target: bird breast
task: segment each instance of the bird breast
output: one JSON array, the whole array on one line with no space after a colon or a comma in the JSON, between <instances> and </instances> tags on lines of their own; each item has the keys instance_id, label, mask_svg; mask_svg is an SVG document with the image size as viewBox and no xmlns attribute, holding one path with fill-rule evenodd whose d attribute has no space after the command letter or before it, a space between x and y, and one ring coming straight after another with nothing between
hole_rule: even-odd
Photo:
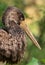
<instances>
[{"instance_id":1,"label":"bird breast","mask_svg":"<svg viewBox=\"0 0 45 65\"><path fill-rule=\"evenodd\" d=\"M16 36L14 36L9 33L8 33L5 31L1 29L0 30L0 54L4 61L7 59L7 61L16 62L18 62L23 56L26 44L25 45L26 41L24 33L22 34L16 34ZM9 59L10 59L10 60L9 61Z\"/></svg>"}]
</instances>

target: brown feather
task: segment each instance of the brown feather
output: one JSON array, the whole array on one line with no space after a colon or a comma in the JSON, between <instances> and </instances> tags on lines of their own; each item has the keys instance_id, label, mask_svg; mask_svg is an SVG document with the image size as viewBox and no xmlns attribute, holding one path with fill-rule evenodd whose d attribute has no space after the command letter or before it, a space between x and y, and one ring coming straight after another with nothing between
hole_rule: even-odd
<instances>
[{"instance_id":1,"label":"brown feather","mask_svg":"<svg viewBox=\"0 0 45 65\"><path fill-rule=\"evenodd\" d=\"M9 34L5 31L1 29L0 30L0 54L2 58L0 58L0 60L5 61L16 62L20 61L20 60L23 56L25 48L25 42L26 44L25 40L25 36L24 33L20 28L21 32L18 34L17 32L15 36L14 36L9 33ZM20 33L23 32L22 34Z\"/></svg>"}]
</instances>

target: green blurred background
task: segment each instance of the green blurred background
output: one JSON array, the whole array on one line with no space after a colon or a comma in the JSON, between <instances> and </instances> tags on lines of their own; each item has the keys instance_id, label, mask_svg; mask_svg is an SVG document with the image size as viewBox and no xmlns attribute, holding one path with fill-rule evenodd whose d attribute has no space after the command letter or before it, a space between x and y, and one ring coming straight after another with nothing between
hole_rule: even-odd
<instances>
[{"instance_id":1,"label":"green blurred background","mask_svg":"<svg viewBox=\"0 0 45 65\"><path fill-rule=\"evenodd\" d=\"M26 36L27 40L27 46L24 57L21 61L22 62L17 63L19 64L13 64L16 65L45 65L45 0L0 0L0 28L4 25L2 24L1 20L2 22L2 17L3 13L8 6L15 6L19 8L23 11L25 18L26 24L28 25L29 29L31 29L32 32L38 41L40 45L42 48L40 51L37 47L34 46L36 45L32 45L34 44L30 41L32 40L28 40L30 39ZM1 62L0 61L0 65L2 64L3 65L5 64ZM6 65L11 65L7 63Z\"/></svg>"}]
</instances>

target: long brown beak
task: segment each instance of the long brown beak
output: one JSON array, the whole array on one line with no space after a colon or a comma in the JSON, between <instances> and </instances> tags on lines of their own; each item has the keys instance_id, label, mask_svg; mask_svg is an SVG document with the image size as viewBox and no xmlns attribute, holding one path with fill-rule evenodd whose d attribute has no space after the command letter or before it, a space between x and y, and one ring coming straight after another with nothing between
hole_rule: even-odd
<instances>
[{"instance_id":1,"label":"long brown beak","mask_svg":"<svg viewBox=\"0 0 45 65\"><path fill-rule=\"evenodd\" d=\"M41 48L37 41L29 29L24 21L22 21L20 25L24 30L28 36L37 47L41 50Z\"/></svg>"}]
</instances>

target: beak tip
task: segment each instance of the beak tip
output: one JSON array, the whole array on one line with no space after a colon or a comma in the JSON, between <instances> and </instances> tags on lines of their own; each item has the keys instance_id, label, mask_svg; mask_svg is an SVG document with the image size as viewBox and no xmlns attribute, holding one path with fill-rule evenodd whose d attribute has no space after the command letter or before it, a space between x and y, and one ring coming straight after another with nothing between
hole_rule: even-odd
<instances>
[{"instance_id":1,"label":"beak tip","mask_svg":"<svg viewBox=\"0 0 45 65\"><path fill-rule=\"evenodd\" d=\"M41 46L39 49L41 50Z\"/></svg>"},{"instance_id":2,"label":"beak tip","mask_svg":"<svg viewBox=\"0 0 45 65\"><path fill-rule=\"evenodd\" d=\"M41 50L40 44L39 46L38 44L38 48Z\"/></svg>"}]
</instances>

